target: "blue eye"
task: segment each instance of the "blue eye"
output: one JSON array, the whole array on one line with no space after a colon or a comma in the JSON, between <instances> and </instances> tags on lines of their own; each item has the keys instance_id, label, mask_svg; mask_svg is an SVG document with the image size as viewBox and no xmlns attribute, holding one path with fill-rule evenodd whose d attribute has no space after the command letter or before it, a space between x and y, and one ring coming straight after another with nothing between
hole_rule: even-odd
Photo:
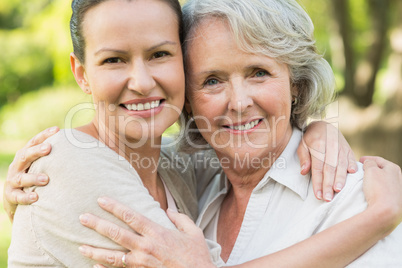
<instances>
[{"instance_id":1,"label":"blue eye","mask_svg":"<svg viewBox=\"0 0 402 268\"><path fill-rule=\"evenodd\" d=\"M256 72L255 76L258 77L262 77L267 75L267 72L263 70L259 70L261 71Z\"/></svg>"},{"instance_id":2,"label":"blue eye","mask_svg":"<svg viewBox=\"0 0 402 268\"><path fill-rule=\"evenodd\" d=\"M206 85L211 86L216 85L220 82L216 79L210 79L206 81L205 84Z\"/></svg>"}]
</instances>

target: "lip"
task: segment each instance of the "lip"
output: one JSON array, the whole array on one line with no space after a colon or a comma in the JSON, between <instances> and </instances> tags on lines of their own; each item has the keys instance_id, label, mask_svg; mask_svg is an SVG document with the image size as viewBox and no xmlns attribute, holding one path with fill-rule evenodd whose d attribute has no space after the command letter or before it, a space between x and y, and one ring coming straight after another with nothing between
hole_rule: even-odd
<instances>
[{"instance_id":1,"label":"lip","mask_svg":"<svg viewBox=\"0 0 402 268\"><path fill-rule=\"evenodd\" d=\"M146 98L148 99L133 100L122 103L119 107L124 110L124 112L128 114L129 116L133 117L148 118L153 117L160 113L163 109L165 105L165 99L159 98ZM158 101L156 100L160 100L160 104L158 107L147 110L137 111L129 110L125 107L122 105L145 103L154 101Z\"/></svg>"},{"instance_id":2,"label":"lip","mask_svg":"<svg viewBox=\"0 0 402 268\"><path fill-rule=\"evenodd\" d=\"M160 101L164 100L164 98L158 97L148 97L150 98L140 99L135 99L121 103L121 105L135 104L144 103L155 101L161 100Z\"/></svg>"},{"instance_id":3,"label":"lip","mask_svg":"<svg viewBox=\"0 0 402 268\"><path fill-rule=\"evenodd\" d=\"M231 124L223 125L223 128L227 131L233 134L240 134L249 133L254 131L261 125L264 120L263 118L253 118L255 119L250 119L242 122L236 123ZM260 120L259 121L254 127L247 130L236 130L229 127L234 127L248 124L256 120Z\"/></svg>"}]
</instances>

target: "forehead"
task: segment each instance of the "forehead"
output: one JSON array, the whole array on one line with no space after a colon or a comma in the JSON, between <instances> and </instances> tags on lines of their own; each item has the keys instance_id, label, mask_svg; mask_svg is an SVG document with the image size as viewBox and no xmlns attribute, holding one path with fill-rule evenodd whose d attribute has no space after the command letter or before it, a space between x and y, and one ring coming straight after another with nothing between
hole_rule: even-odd
<instances>
[{"instance_id":1,"label":"forehead","mask_svg":"<svg viewBox=\"0 0 402 268\"><path fill-rule=\"evenodd\" d=\"M225 54L229 51L232 53L239 50L229 26L225 20L217 17L209 17L201 20L193 29L186 45L187 51L187 59L189 63L193 61L196 66L198 64L194 62L205 61L209 61L217 58L223 58Z\"/></svg>"},{"instance_id":2,"label":"forehead","mask_svg":"<svg viewBox=\"0 0 402 268\"><path fill-rule=\"evenodd\" d=\"M89 9L84 16L83 27L83 33L86 39L93 39L96 43L106 39L112 40L123 39L122 36L126 36L126 40L140 39L145 36L150 37L153 35L157 38L164 35L168 36L172 34L178 35L178 19L175 13L167 3L157 0L137 0L133 1L121 0L110 0L101 3Z\"/></svg>"},{"instance_id":3,"label":"forehead","mask_svg":"<svg viewBox=\"0 0 402 268\"><path fill-rule=\"evenodd\" d=\"M190 40L188 44L186 53L187 73L191 78L203 78L203 76L216 72L223 73L242 72L246 72L251 69L260 68L268 69L271 74L288 74L288 68L286 64L282 63L276 59L260 53L252 53L243 49L235 37L229 25L226 20L221 18L211 17L202 20L193 30Z\"/></svg>"}]
</instances>

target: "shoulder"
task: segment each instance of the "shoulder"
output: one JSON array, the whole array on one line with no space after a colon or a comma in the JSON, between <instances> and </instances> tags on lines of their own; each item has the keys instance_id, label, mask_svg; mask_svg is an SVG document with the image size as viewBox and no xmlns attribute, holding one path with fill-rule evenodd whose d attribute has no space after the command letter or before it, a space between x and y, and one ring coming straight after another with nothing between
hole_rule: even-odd
<instances>
[{"instance_id":1,"label":"shoulder","mask_svg":"<svg viewBox=\"0 0 402 268\"><path fill-rule=\"evenodd\" d=\"M358 170L356 173L347 175L346 182L344 187L339 193L335 194L334 199L330 202L326 204L329 218L332 218L333 222L339 222L346 219L351 217L363 211L367 208L367 204L363 190L363 182L364 176L363 165L360 163L358 163Z\"/></svg>"},{"instance_id":2,"label":"shoulder","mask_svg":"<svg viewBox=\"0 0 402 268\"><path fill-rule=\"evenodd\" d=\"M97 168L106 169L114 165L118 165L128 170L128 162L123 160L120 156L98 140L82 132L72 129L63 129L53 136L44 141L51 144L52 148L50 154L35 161L30 168L30 172L34 173L45 172L75 172L92 169L96 166Z\"/></svg>"}]
</instances>

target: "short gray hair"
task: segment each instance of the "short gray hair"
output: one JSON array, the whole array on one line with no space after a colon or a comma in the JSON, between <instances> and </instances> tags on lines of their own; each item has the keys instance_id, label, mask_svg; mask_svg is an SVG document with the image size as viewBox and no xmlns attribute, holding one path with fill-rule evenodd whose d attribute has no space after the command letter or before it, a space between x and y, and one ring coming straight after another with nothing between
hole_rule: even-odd
<instances>
[{"instance_id":1,"label":"short gray hair","mask_svg":"<svg viewBox=\"0 0 402 268\"><path fill-rule=\"evenodd\" d=\"M314 26L310 18L303 8L294 0L189 0L182 8L184 27L184 42L183 47L185 60L187 56L187 47L197 26L203 19L214 17L226 20L239 47L247 53L260 54L273 58L279 62L287 64L290 72L291 83L298 89L298 103L292 106L291 124L301 129L306 126L308 118L314 116L323 116L326 106L333 101L335 81L332 69L326 60L317 51L313 34ZM201 144L206 142L199 133L194 134L194 128L185 139L190 139L191 143ZM186 122L191 128L196 127L193 121L190 125ZM182 148L188 147L183 144Z\"/></svg>"}]
</instances>

